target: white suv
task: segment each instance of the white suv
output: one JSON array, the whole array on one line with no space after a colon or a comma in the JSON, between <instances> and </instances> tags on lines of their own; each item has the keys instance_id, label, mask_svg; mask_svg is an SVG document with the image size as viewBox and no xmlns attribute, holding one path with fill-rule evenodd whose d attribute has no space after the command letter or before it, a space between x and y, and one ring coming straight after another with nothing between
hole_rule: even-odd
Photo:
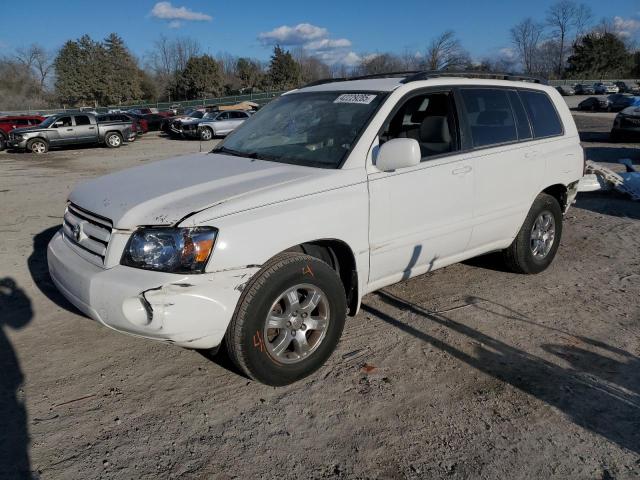
<instances>
[{"instance_id":1,"label":"white suv","mask_svg":"<svg viewBox=\"0 0 640 480\"><path fill-rule=\"evenodd\" d=\"M195 154L129 169L82 183L70 195L62 228L47 248L50 273L59 290L86 315L118 331L198 349L215 349L224 343L232 360L250 377L271 385L285 385L312 373L327 360L341 337L346 315L356 315L362 296L387 285L488 252L503 251L506 264L518 273L539 273L552 262L561 240L563 214L574 199L583 170L583 154L574 120L555 88L519 79L448 76L426 72L388 78L366 78L320 83L291 91L264 107L209 154Z\"/></svg>"}]
</instances>

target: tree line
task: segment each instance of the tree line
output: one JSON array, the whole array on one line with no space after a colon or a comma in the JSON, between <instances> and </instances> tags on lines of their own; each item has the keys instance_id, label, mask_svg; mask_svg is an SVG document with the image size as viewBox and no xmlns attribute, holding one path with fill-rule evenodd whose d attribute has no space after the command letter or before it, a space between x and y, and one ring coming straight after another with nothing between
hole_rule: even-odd
<instances>
[{"instance_id":1,"label":"tree line","mask_svg":"<svg viewBox=\"0 0 640 480\"><path fill-rule=\"evenodd\" d=\"M571 0L560 0L548 8L543 19L525 18L510 29L510 46L490 57L474 59L464 47L453 30L448 30L427 41L424 49L362 54L357 65L329 65L300 48L287 50L276 44L268 61L222 54L214 55L204 52L202 45L195 39L186 37L170 38L162 36L156 41L150 51L140 59L133 55L121 37L114 32L102 40L96 40L87 35L68 41L57 51L48 50L38 44L16 49L14 53L0 58L0 107L4 109L45 108L52 105L76 106L115 105L142 102L189 100L264 91L290 89L321 78L351 76L410 70L459 70L520 72L552 79L577 78L640 78L640 52L631 37L617 30L613 20L604 19L595 24L589 7Z\"/></svg>"}]
</instances>

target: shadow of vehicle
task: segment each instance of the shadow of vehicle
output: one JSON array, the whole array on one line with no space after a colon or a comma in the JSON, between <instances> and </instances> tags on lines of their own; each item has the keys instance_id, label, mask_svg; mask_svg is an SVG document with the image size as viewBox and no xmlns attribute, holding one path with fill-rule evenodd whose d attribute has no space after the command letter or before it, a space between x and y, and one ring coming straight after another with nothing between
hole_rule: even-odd
<instances>
[{"instance_id":1,"label":"shadow of vehicle","mask_svg":"<svg viewBox=\"0 0 640 480\"><path fill-rule=\"evenodd\" d=\"M53 283L49 274L47 259L47 246L55 234L60 228L60 226L53 226L35 235L33 241L33 249L27 261L29 271L34 282L40 291L50 300L62 308L74 313L80 313L58 290Z\"/></svg>"},{"instance_id":2,"label":"shadow of vehicle","mask_svg":"<svg viewBox=\"0 0 640 480\"><path fill-rule=\"evenodd\" d=\"M626 361L614 363L599 353L590 351L588 357L584 351L558 345L546 345L542 347L558 356L574 355L573 363L567 368L526 352L450 318L430 311L402 299L386 291L379 291L377 296L390 307L414 314L418 317L408 324L372 306L363 304L363 310L423 342L427 343L478 370L504 382L562 411L576 424L633 452L640 453L640 395L636 394L640 378L638 367L638 358L626 352L622 352ZM433 324L440 326L474 341L475 350L472 355L427 332ZM584 338L583 343L611 352L614 348ZM616 385L614 381L623 379L623 384ZM526 316L518 314L518 319L525 320ZM470 304L473 309L478 304Z\"/></svg>"},{"instance_id":3,"label":"shadow of vehicle","mask_svg":"<svg viewBox=\"0 0 640 480\"><path fill-rule=\"evenodd\" d=\"M634 219L636 220L640 219L640 203L632 201L629 197L615 191L611 192L597 192L583 192L578 195L574 208L586 210L605 215Z\"/></svg>"},{"instance_id":4,"label":"shadow of vehicle","mask_svg":"<svg viewBox=\"0 0 640 480\"><path fill-rule=\"evenodd\" d=\"M640 149L627 147L612 146L610 147L585 147L584 150L587 159L597 162L602 162L617 163L618 160L627 158L631 160L633 164L638 165L640 164Z\"/></svg>"},{"instance_id":5,"label":"shadow of vehicle","mask_svg":"<svg viewBox=\"0 0 640 480\"><path fill-rule=\"evenodd\" d=\"M5 330L7 328L22 329L32 320L33 313L30 299L11 277L0 278L0 433L0 478L16 479L31 478L29 457L28 453L29 439L27 424L27 417L22 386L24 379L17 356Z\"/></svg>"}]
</instances>

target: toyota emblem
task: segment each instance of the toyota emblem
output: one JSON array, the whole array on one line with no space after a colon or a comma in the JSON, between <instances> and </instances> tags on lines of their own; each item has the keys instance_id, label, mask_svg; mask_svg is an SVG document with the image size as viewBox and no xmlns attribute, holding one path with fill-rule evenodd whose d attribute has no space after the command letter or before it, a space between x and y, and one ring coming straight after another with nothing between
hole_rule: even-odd
<instances>
[{"instance_id":1,"label":"toyota emblem","mask_svg":"<svg viewBox=\"0 0 640 480\"><path fill-rule=\"evenodd\" d=\"M76 224L73 228L73 234L76 241L77 242L79 242L81 237L81 226L80 224Z\"/></svg>"}]
</instances>

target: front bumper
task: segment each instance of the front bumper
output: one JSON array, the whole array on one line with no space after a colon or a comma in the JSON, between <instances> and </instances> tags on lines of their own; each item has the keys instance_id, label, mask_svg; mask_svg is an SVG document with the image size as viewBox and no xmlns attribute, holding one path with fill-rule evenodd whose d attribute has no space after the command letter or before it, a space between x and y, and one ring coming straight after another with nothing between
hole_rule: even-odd
<instances>
[{"instance_id":1,"label":"front bumper","mask_svg":"<svg viewBox=\"0 0 640 480\"><path fill-rule=\"evenodd\" d=\"M182 275L148 271L119 265L105 270L81 258L68 244L66 240L59 231L48 245L48 266L53 282L65 297L87 316L108 327L124 333L176 344L188 348L213 348L221 343L244 285L257 269L253 268L193 275Z\"/></svg>"},{"instance_id":2,"label":"front bumper","mask_svg":"<svg viewBox=\"0 0 640 480\"><path fill-rule=\"evenodd\" d=\"M26 149L27 139L23 139L19 140L15 139L9 139L7 143L7 147L11 149Z\"/></svg>"}]
</instances>

